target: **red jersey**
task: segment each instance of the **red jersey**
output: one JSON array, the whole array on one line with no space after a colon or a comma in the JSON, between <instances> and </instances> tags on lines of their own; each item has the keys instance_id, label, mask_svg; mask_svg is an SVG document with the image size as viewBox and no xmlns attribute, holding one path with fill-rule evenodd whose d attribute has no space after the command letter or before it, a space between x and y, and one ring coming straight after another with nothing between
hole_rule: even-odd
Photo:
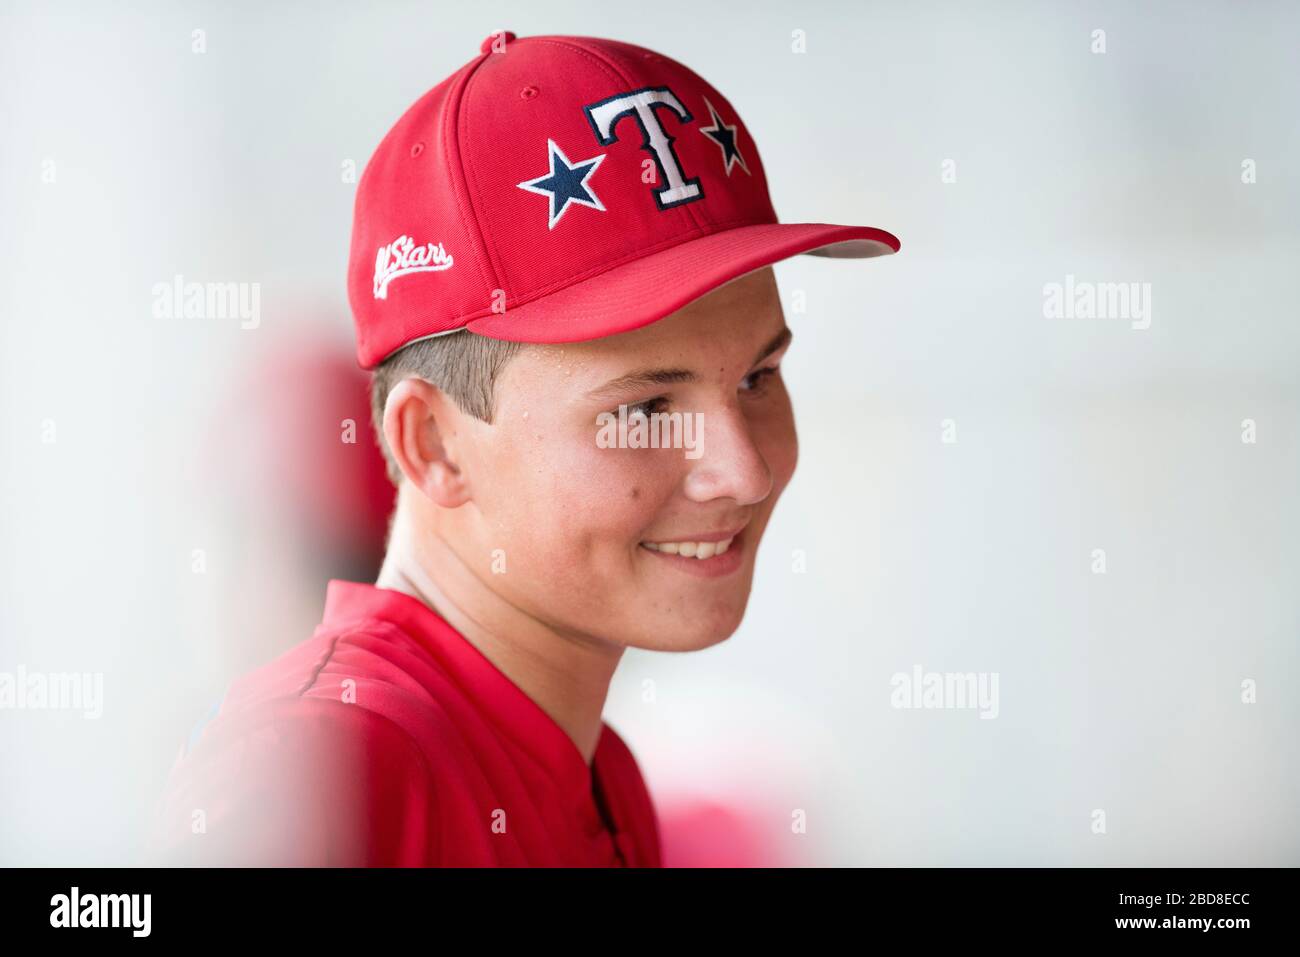
<instances>
[{"instance_id":1,"label":"red jersey","mask_svg":"<svg viewBox=\"0 0 1300 957\"><path fill-rule=\"evenodd\" d=\"M662 866L657 816L638 766L624 741L605 722L591 767L558 724L477 649L429 607L405 593L336 579L328 584L324 616L314 635L231 685L215 716L178 756L160 803L151 849L156 863L227 866Z\"/></svg>"}]
</instances>

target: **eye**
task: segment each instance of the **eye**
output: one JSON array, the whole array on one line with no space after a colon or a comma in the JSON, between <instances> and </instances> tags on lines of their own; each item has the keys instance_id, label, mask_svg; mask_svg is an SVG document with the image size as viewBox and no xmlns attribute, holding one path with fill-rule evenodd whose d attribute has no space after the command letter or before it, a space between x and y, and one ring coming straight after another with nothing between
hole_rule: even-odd
<instances>
[{"instance_id":1,"label":"eye","mask_svg":"<svg viewBox=\"0 0 1300 957\"><path fill-rule=\"evenodd\" d=\"M643 415L648 418L653 413L665 411L668 401L667 396L658 396L633 405L626 405L628 419L637 415Z\"/></svg>"},{"instance_id":2,"label":"eye","mask_svg":"<svg viewBox=\"0 0 1300 957\"><path fill-rule=\"evenodd\" d=\"M741 390L753 394L762 394L769 379L779 371L779 367L773 366L756 370L748 375L742 381L749 384Z\"/></svg>"}]
</instances>

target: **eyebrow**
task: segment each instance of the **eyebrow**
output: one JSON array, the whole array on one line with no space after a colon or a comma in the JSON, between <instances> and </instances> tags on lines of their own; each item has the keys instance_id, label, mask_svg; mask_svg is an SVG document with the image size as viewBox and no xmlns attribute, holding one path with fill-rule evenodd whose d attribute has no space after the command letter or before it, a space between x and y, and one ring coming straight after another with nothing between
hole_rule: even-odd
<instances>
[{"instance_id":1,"label":"eyebrow","mask_svg":"<svg viewBox=\"0 0 1300 957\"><path fill-rule=\"evenodd\" d=\"M693 370L678 368L665 368L663 369L643 369L617 377L592 390L587 394L588 398L606 397L627 392L650 385L663 385L676 383L697 381L698 377ZM756 365L788 344L792 339L792 331L786 326L757 353L750 365Z\"/></svg>"}]
</instances>

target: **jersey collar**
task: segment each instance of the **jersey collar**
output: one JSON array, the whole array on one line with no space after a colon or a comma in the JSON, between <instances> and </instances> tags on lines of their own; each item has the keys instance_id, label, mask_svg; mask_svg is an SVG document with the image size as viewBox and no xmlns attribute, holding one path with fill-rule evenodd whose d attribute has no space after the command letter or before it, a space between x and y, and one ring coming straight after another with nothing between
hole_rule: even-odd
<instances>
[{"instance_id":1,"label":"jersey collar","mask_svg":"<svg viewBox=\"0 0 1300 957\"><path fill-rule=\"evenodd\" d=\"M590 767L569 735L532 699L479 650L428 605L406 593L374 585L334 579L328 582L323 625L331 628L376 620L388 621L416 639L433 656L485 718L536 762L555 782L590 836L600 832L604 826L593 795L593 774L605 779L601 770L608 760L611 730L602 720L601 735Z\"/></svg>"}]
</instances>

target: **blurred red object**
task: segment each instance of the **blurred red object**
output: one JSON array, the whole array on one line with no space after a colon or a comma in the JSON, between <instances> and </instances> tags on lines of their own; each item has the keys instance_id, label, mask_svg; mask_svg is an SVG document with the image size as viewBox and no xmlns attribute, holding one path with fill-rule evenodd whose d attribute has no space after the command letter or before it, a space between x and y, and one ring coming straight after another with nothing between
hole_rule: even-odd
<instances>
[{"instance_id":1,"label":"blurred red object","mask_svg":"<svg viewBox=\"0 0 1300 957\"><path fill-rule=\"evenodd\" d=\"M381 559L388 519L394 503L395 489L389 481L371 423L368 374L359 368L350 352L311 347L301 341L262 372L269 375L261 391L275 410L269 453L275 490L286 507L295 509L305 528L329 529L338 546Z\"/></svg>"},{"instance_id":2,"label":"blurred red object","mask_svg":"<svg viewBox=\"0 0 1300 957\"><path fill-rule=\"evenodd\" d=\"M768 808L705 798L677 798L656 799L664 867L779 867L795 865L794 856L777 841L777 834L789 834L787 820Z\"/></svg>"},{"instance_id":3,"label":"blurred red object","mask_svg":"<svg viewBox=\"0 0 1300 957\"><path fill-rule=\"evenodd\" d=\"M291 534L315 550L348 557L349 564L378 571L395 496L370 420L369 374L359 368L346 342L323 336L305 326L279 338L244 374L219 423L224 439L215 443L212 467L227 492L250 507L285 522Z\"/></svg>"}]
</instances>

